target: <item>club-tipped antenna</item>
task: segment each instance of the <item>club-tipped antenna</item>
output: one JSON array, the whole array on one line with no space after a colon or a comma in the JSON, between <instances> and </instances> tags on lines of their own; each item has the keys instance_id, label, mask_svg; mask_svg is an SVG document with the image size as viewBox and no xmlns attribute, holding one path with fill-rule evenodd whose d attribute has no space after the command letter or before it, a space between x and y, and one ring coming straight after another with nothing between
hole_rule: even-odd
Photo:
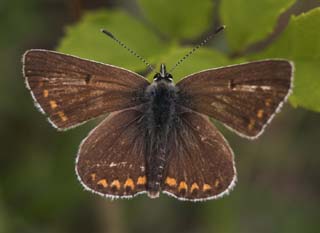
<instances>
[{"instance_id":1,"label":"club-tipped antenna","mask_svg":"<svg viewBox=\"0 0 320 233\"><path fill-rule=\"evenodd\" d=\"M215 30L215 31L204 39L201 43L196 46L191 50L183 57L170 69L169 73L173 73L171 72L176 69L179 65L197 50L207 43L211 38L220 32L225 29L225 26L223 25L219 27Z\"/></svg>"},{"instance_id":2,"label":"club-tipped antenna","mask_svg":"<svg viewBox=\"0 0 320 233\"><path fill-rule=\"evenodd\" d=\"M101 29L100 31L112 39L116 42L122 47L129 51L130 53L136 57L146 65L150 71L153 71L154 69L155 68L142 57L133 50L127 46L121 41L117 38L110 32L105 29Z\"/></svg>"}]
</instances>

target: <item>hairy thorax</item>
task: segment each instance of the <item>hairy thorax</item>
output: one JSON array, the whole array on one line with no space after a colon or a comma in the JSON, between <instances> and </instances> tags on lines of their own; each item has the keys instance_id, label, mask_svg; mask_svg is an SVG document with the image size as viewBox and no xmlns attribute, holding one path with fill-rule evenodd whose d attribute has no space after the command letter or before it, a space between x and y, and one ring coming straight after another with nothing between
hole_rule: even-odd
<instances>
[{"instance_id":1,"label":"hairy thorax","mask_svg":"<svg viewBox=\"0 0 320 233\"><path fill-rule=\"evenodd\" d=\"M173 84L163 81L155 82L147 88L146 93L148 100L148 106L147 115L148 119L149 129L157 129L157 128L169 126L169 125L174 117L175 113L176 105L175 107L176 99L176 88Z\"/></svg>"}]
</instances>

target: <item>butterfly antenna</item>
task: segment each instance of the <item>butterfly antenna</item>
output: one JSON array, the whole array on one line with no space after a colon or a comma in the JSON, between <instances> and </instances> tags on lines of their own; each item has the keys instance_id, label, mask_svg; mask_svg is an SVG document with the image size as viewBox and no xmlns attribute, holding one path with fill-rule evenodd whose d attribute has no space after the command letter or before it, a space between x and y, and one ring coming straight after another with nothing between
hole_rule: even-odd
<instances>
[{"instance_id":1,"label":"butterfly antenna","mask_svg":"<svg viewBox=\"0 0 320 233\"><path fill-rule=\"evenodd\" d=\"M207 43L213 37L220 32L226 28L224 27L226 26L222 25L214 31L215 32L211 34L204 39L201 43L196 46L183 57L173 66L169 72L170 74L174 70L185 60L197 50Z\"/></svg>"},{"instance_id":2,"label":"butterfly antenna","mask_svg":"<svg viewBox=\"0 0 320 233\"><path fill-rule=\"evenodd\" d=\"M105 29L101 29L100 31L112 39L116 42L122 47L126 49L133 55L136 57L146 65L150 71L153 71L154 69L155 68L142 57L133 50L128 47L121 41L117 38L110 32Z\"/></svg>"}]
</instances>

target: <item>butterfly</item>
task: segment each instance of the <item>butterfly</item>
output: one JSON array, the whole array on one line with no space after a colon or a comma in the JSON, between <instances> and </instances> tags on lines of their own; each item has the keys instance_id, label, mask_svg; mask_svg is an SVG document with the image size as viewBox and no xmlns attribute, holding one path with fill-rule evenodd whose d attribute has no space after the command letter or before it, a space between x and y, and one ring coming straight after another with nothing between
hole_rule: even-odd
<instances>
[{"instance_id":1,"label":"butterfly","mask_svg":"<svg viewBox=\"0 0 320 233\"><path fill-rule=\"evenodd\" d=\"M32 49L26 52L23 57L23 71L26 83L38 108L47 115L50 123L59 130L65 130L75 127L101 115L108 114L106 118L81 142L76 160L76 171L78 179L85 189L103 196L113 198L130 198L142 193L147 193L149 197L156 198L162 192L182 200L196 201L214 199L221 197L229 192L234 186L237 178L233 152L228 143L214 125L210 121L209 117L216 119L241 136L251 139L257 138L264 130L267 125L289 96L292 87L293 71L293 62L279 59L264 60L206 70L189 75L174 85L173 76L166 70L166 66L162 64L159 72L155 74L152 83L137 73L119 67L100 63L52 51Z\"/></svg>"}]
</instances>

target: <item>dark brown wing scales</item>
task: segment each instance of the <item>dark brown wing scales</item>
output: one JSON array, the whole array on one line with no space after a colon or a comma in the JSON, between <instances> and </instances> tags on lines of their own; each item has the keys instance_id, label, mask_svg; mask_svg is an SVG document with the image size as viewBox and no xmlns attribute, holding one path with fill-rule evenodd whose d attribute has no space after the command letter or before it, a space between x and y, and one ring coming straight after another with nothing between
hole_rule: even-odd
<instances>
[{"instance_id":1,"label":"dark brown wing scales","mask_svg":"<svg viewBox=\"0 0 320 233\"><path fill-rule=\"evenodd\" d=\"M170 139L170 143L169 160L167 166L163 186L163 191L178 198L183 200L198 201L217 198L222 196L227 193L234 186L236 179L236 172L234 164L233 153L227 142L215 127L211 123L208 118L200 114L193 112L188 112L181 114L180 119L173 130Z\"/></svg>"},{"instance_id":2,"label":"dark brown wing scales","mask_svg":"<svg viewBox=\"0 0 320 233\"><path fill-rule=\"evenodd\" d=\"M101 123L95 128L81 144L76 162L76 170L79 180L86 189L104 196L115 198L120 197L131 197L141 192L145 192L146 186L145 164L144 149L145 145L144 138L144 130L141 122L143 117L142 113L134 109L130 109L111 114Z\"/></svg>"},{"instance_id":3,"label":"dark brown wing scales","mask_svg":"<svg viewBox=\"0 0 320 233\"><path fill-rule=\"evenodd\" d=\"M266 125L288 97L292 84L293 70L293 66L290 62L283 60L267 60L221 68L209 70L194 74L187 77L177 84L180 90L181 102L184 106L212 117L222 122L227 126L244 136L251 138L259 136Z\"/></svg>"},{"instance_id":4,"label":"dark brown wing scales","mask_svg":"<svg viewBox=\"0 0 320 233\"><path fill-rule=\"evenodd\" d=\"M86 60L71 56L44 50L29 50L24 54L23 61L24 65L23 70L27 85L31 92L36 102L42 111L48 114L50 120L54 126L60 129L66 129L75 126L100 115L108 112L112 112L141 104L141 101L139 92L149 84L142 76L121 68Z\"/></svg>"}]
</instances>

